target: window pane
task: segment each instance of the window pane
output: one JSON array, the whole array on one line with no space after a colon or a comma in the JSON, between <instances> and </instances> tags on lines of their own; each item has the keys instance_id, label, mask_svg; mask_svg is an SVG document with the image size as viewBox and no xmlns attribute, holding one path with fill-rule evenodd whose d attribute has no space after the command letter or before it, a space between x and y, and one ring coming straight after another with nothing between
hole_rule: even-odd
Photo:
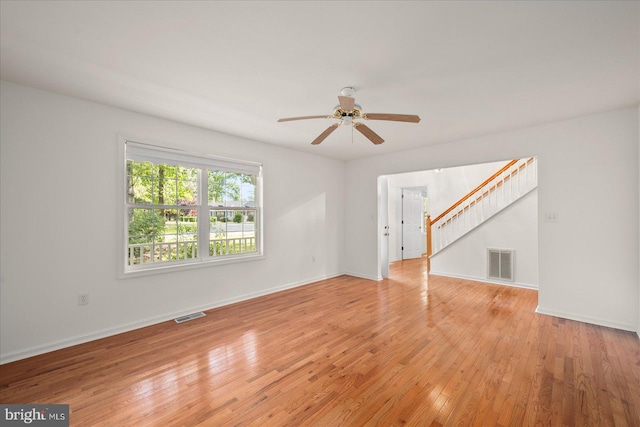
<instances>
[{"instance_id":1,"label":"window pane","mask_svg":"<svg viewBox=\"0 0 640 427\"><path fill-rule=\"evenodd\" d=\"M137 162L129 160L127 162L127 203L145 204L149 204L153 203L153 197L155 185L154 178L154 165L148 162Z\"/></svg>"},{"instance_id":2,"label":"window pane","mask_svg":"<svg viewBox=\"0 0 640 427\"><path fill-rule=\"evenodd\" d=\"M178 212L178 217L176 223L177 255L176 253L177 259L192 259L197 258L197 236L198 238L197 210L193 209L181 209L176 212Z\"/></svg>"},{"instance_id":3,"label":"window pane","mask_svg":"<svg viewBox=\"0 0 640 427\"><path fill-rule=\"evenodd\" d=\"M208 176L208 202L209 206L224 207L255 207L255 197L256 177L252 175L248 175L237 173L233 173L218 171L209 171Z\"/></svg>"},{"instance_id":4,"label":"window pane","mask_svg":"<svg viewBox=\"0 0 640 427\"><path fill-rule=\"evenodd\" d=\"M242 175L241 195L242 205L244 207L255 207L255 197L256 177L252 175Z\"/></svg>"},{"instance_id":5,"label":"window pane","mask_svg":"<svg viewBox=\"0 0 640 427\"><path fill-rule=\"evenodd\" d=\"M256 210L243 210L242 237L241 246L242 252L252 252L256 251L256 231L255 224L256 214Z\"/></svg>"},{"instance_id":6,"label":"window pane","mask_svg":"<svg viewBox=\"0 0 640 427\"><path fill-rule=\"evenodd\" d=\"M177 236L179 241L193 241L197 240L197 216L193 216L185 215L182 212L185 210L180 210L180 215L177 222ZM188 213L193 211L187 210Z\"/></svg>"},{"instance_id":7,"label":"window pane","mask_svg":"<svg viewBox=\"0 0 640 427\"><path fill-rule=\"evenodd\" d=\"M126 189L127 187L126 196L126 204L134 204L134 184L135 180L133 176L133 161L127 159L126 166Z\"/></svg>"},{"instance_id":8,"label":"window pane","mask_svg":"<svg viewBox=\"0 0 640 427\"><path fill-rule=\"evenodd\" d=\"M148 194L150 195L149 199L149 203L154 204L158 204L160 199L159 195L159 191L161 191L161 186L158 181L160 174L160 165L151 164L151 174L149 178L148 188L145 189Z\"/></svg>"},{"instance_id":9,"label":"window pane","mask_svg":"<svg viewBox=\"0 0 640 427\"><path fill-rule=\"evenodd\" d=\"M184 206L196 206L198 199L198 170L195 168L191 168L177 167L176 184L177 192L175 196L177 200L174 204Z\"/></svg>"},{"instance_id":10,"label":"window pane","mask_svg":"<svg viewBox=\"0 0 640 427\"><path fill-rule=\"evenodd\" d=\"M145 243L149 243L153 242L155 236L164 234L165 220L156 209L144 209L130 208L128 211L129 224L128 226L129 244Z\"/></svg>"},{"instance_id":11,"label":"window pane","mask_svg":"<svg viewBox=\"0 0 640 427\"><path fill-rule=\"evenodd\" d=\"M217 256L234 254L252 252L256 252L256 230L255 223L257 212L254 208L250 210L210 210L210 256Z\"/></svg>"},{"instance_id":12,"label":"window pane","mask_svg":"<svg viewBox=\"0 0 640 427\"><path fill-rule=\"evenodd\" d=\"M177 241L177 210L173 209L158 209L159 213L164 217L165 221L165 226L163 234L157 238L156 242L173 242Z\"/></svg>"},{"instance_id":13,"label":"window pane","mask_svg":"<svg viewBox=\"0 0 640 427\"><path fill-rule=\"evenodd\" d=\"M147 162L138 162L127 160L127 203L134 204L151 204L172 205L197 204L198 173L197 169L163 164L154 164Z\"/></svg>"},{"instance_id":14,"label":"window pane","mask_svg":"<svg viewBox=\"0 0 640 427\"><path fill-rule=\"evenodd\" d=\"M153 262L158 259L156 248L156 243L162 240L165 227L165 220L161 213L158 209L144 209L132 208L128 210L128 234L129 238L127 255L129 265L149 262Z\"/></svg>"},{"instance_id":15,"label":"window pane","mask_svg":"<svg viewBox=\"0 0 640 427\"><path fill-rule=\"evenodd\" d=\"M226 173L225 179L224 192L224 207L240 207L240 197L241 175L232 173Z\"/></svg>"},{"instance_id":16,"label":"window pane","mask_svg":"<svg viewBox=\"0 0 640 427\"><path fill-rule=\"evenodd\" d=\"M227 232L226 231L226 222L225 211L221 210L210 210L211 226L211 232L223 233Z\"/></svg>"},{"instance_id":17,"label":"window pane","mask_svg":"<svg viewBox=\"0 0 640 427\"><path fill-rule=\"evenodd\" d=\"M157 166L158 172L155 189L155 196L154 202L163 205L172 205L176 204L176 198L175 196L177 192L175 176L176 168L175 166L161 164Z\"/></svg>"},{"instance_id":18,"label":"window pane","mask_svg":"<svg viewBox=\"0 0 640 427\"><path fill-rule=\"evenodd\" d=\"M224 202L225 173L221 171L214 171L210 170L208 173L208 204L211 206L218 206L222 207L224 204Z\"/></svg>"},{"instance_id":19,"label":"window pane","mask_svg":"<svg viewBox=\"0 0 640 427\"><path fill-rule=\"evenodd\" d=\"M129 208L128 213L129 220L128 229L129 239L127 253L129 265L153 262L164 262L197 258L197 209L191 209Z\"/></svg>"}]
</instances>

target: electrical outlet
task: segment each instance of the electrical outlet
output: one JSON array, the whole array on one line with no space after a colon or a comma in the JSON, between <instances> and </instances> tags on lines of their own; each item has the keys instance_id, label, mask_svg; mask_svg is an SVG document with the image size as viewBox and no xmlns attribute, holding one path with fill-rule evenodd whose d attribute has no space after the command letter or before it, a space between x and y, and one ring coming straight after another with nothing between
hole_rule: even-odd
<instances>
[{"instance_id":1,"label":"electrical outlet","mask_svg":"<svg viewBox=\"0 0 640 427\"><path fill-rule=\"evenodd\" d=\"M545 213L545 222L550 223L555 223L559 222L559 214L556 212L549 212Z\"/></svg>"},{"instance_id":2,"label":"electrical outlet","mask_svg":"<svg viewBox=\"0 0 640 427\"><path fill-rule=\"evenodd\" d=\"M87 294L81 294L79 295L78 296L78 305L87 305L89 302L89 295Z\"/></svg>"}]
</instances>

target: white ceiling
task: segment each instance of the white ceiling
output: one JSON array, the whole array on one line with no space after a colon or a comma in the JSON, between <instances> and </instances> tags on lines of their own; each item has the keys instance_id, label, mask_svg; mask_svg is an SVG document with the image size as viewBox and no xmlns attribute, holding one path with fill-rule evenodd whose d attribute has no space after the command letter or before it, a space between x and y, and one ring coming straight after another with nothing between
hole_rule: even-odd
<instances>
[{"instance_id":1,"label":"white ceiling","mask_svg":"<svg viewBox=\"0 0 640 427\"><path fill-rule=\"evenodd\" d=\"M2 1L0 12L0 77L6 80L337 159L347 160L483 135L601 111L637 105L640 101L640 4L636 1L420 2L416 1L290 2L259 1L217 2L123 2ZM358 133L342 126L318 147L308 144L333 122L325 119L277 123L277 118L304 115L331 114L341 87L353 86L364 112L419 114L422 120L419 124L373 121L366 123L387 141L376 147Z\"/></svg>"}]
</instances>

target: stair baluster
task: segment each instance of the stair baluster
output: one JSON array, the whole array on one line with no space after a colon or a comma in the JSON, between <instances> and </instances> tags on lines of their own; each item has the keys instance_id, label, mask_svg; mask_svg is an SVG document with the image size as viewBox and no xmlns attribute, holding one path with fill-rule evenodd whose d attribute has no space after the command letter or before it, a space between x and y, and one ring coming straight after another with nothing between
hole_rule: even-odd
<instances>
[{"instance_id":1,"label":"stair baluster","mask_svg":"<svg viewBox=\"0 0 640 427\"><path fill-rule=\"evenodd\" d=\"M527 159L516 159L511 161L477 187L432 220L427 218L428 239L427 243L428 251L428 256L435 254L478 226L503 209L537 187L537 164L535 156Z\"/></svg>"}]
</instances>

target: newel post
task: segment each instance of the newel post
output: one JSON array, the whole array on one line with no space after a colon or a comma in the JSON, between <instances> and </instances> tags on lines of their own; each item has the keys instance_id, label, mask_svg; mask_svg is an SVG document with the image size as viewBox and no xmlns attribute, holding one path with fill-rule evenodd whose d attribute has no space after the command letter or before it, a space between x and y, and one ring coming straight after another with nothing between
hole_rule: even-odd
<instances>
[{"instance_id":1,"label":"newel post","mask_svg":"<svg viewBox=\"0 0 640 427\"><path fill-rule=\"evenodd\" d=\"M431 216L427 214L425 227L426 231L426 235L427 243L426 241L427 253L427 271L429 274L430 270L430 257L432 254L432 232L431 228L432 224L430 217Z\"/></svg>"}]
</instances>

